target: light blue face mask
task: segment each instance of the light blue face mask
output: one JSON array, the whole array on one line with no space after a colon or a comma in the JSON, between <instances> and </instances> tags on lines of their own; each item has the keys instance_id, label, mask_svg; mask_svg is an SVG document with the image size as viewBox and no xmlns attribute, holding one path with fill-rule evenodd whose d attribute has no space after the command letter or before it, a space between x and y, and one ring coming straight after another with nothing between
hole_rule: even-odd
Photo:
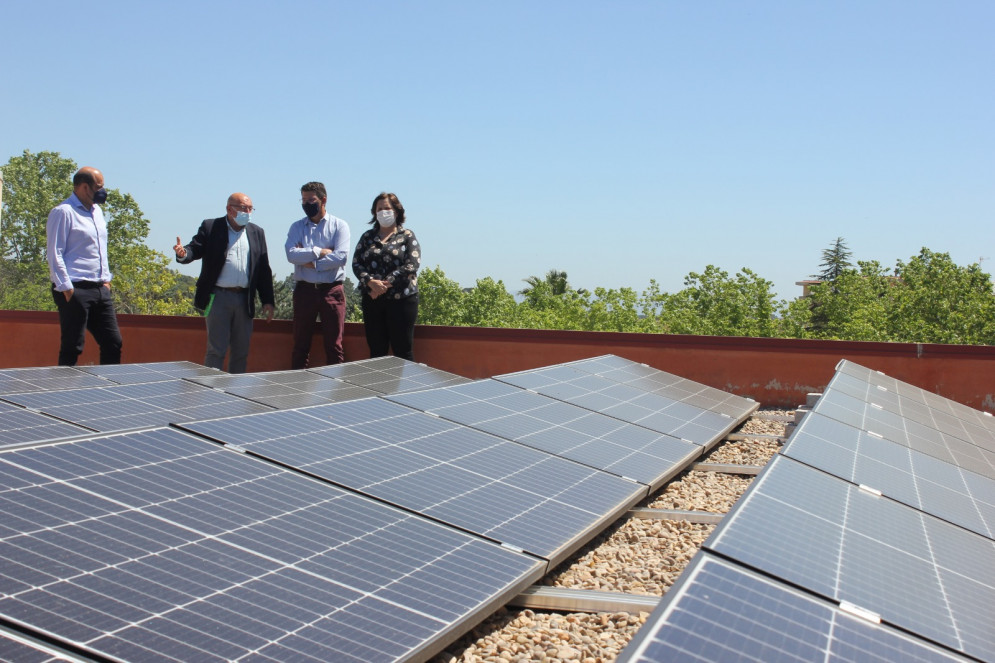
<instances>
[{"instance_id":1,"label":"light blue face mask","mask_svg":"<svg viewBox=\"0 0 995 663\"><path fill-rule=\"evenodd\" d=\"M239 226L239 227L243 227L249 223L251 219L251 213L242 211L238 211L234 220L235 224Z\"/></svg>"}]
</instances>

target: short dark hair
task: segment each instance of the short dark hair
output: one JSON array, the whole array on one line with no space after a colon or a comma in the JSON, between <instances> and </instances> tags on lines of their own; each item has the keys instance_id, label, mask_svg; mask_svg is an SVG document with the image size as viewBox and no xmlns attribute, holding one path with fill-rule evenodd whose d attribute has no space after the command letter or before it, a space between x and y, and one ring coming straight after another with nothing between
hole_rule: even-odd
<instances>
[{"instance_id":1,"label":"short dark hair","mask_svg":"<svg viewBox=\"0 0 995 663\"><path fill-rule=\"evenodd\" d=\"M405 211L397 196L393 193L381 192L374 200L371 206L371 212L372 216L370 224L376 226L377 222L376 215L376 211L377 204L380 200L384 199L388 201L391 207L395 212L395 222L398 227L402 227L405 220Z\"/></svg>"},{"instance_id":2,"label":"short dark hair","mask_svg":"<svg viewBox=\"0 0 995 663\"><path fill-rule=\"evenodd\" d=\"M323 183L314 181L304 184L301 188L301 193L309 192L313 192L320 198L327 199L327 195L325 187Z\"/></svg>"},{"instance_id":3,"label":"short dark hair","mask_svg":"<svg viewBox=\"0 0 995 663\"><path fill-rule=\"evenodd\" d=\"M74 174L73 181L73 187L79 186L81 184L94 185L96 181L95 177L91 171L81 169Z\"/></svg>"}]
</instances>

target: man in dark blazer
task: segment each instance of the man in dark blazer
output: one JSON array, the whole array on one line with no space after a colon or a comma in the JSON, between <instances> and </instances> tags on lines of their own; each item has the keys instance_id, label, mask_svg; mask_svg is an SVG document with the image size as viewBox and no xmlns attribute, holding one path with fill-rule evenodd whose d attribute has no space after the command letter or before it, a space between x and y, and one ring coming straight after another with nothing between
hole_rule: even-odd
<instances>
[{"instance_id":1,"label":"man in dark blazer","mask_svg":"<svg viewBox=\"0 0 995 663\"><path fill-rule=\"evenodd\" d=\"M225 354L230 350L228 369L229 373L245 373L257 292L267 321L271 320L275 312L273 281L263 229L250 221L253 208L251 199L243 193L234 193L228 198L226 216L204 220L190 243L184 246L178 237L174 248L177 262L185 264L202 258L201 272L196 284L194 304L206 316L207 336L207 349L204 365L224 370Z\"/></svg>"}]
</instances>

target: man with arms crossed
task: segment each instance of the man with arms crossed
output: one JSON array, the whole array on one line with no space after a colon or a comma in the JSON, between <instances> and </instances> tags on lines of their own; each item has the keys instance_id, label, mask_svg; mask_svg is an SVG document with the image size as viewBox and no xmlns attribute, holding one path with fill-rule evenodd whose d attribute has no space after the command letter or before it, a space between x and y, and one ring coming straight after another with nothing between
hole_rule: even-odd
<instances>
[{"instance_id":1,"label":"man with arms crossed","mask_svg":"<svg viewBox=\"0 0 995 663\"><path fill-rule=\"evenodd\" d=\"M293 348L291 360L292 369L307 368L315 318L320 315L325 354L327 364L336 364L344 361L342 340L344 329L346 303L343 285L349 253L350 232L346 222L326 213L327 193L321 182L309 182L301 187L301 203L306 216L291 225L285 246L288 261L294 265L293 322Z\"/></svg>"},{"instance_id":2,"label":"man with arms crossed","mask_svg":"<svg viewBox=\"0 0 995 663\"><path fill-rule=\"evenodd\" d=\"M254 209L250 197L241 193L234 193L228 198L225 216L204 220L190 243L184 246L178 236L174 249L177 261L184 264L203 258L201 272L196 284L194 305L205 313L208 338L204 365L223 370L226 353L230 350L228 369L230 373L245 373L255 310L255 299L258 292L267 321L271 320L275 312L273 281L263 229L250 221Z\"/></svg>"}]
</instances>

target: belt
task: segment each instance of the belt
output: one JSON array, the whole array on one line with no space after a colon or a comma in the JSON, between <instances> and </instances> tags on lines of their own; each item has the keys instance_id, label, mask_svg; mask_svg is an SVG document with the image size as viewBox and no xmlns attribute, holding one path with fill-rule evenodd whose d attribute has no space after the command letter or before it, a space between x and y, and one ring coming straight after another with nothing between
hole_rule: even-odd
<instances>
[{"instance_id":1,"label":"belt","mask_svg":"<svg viewBox=\"0 0 995 663\"><path fill-rule=\"evenodd\" d=\"M97 288L101 287L105 284L100 281L79 280L71 282L74 289L79 288L85 289L90 288Z\"/></svg>"},{"instance_id":2,"label":"belt","mask_svg":"<svg viewBox=\"0 0 995 663\"><path fill-rule=\"evenodd\" d=\"M233 287L215 286L215 289L236 293L245 293L248 289L244 287Z\"/></svg>"},{"instance_id":3,"label":"belt","mask_svg":"<svg viewBox=\"0 0 995 663\"><path fill-rule=\"evenodd\" d=\"M295 287L302 287L306 289L311 288L321 290L334 288L343 284L343 280L340 280L329 283L315 283L304 281L298 281Z\"/></svg>"}]
</instances>

